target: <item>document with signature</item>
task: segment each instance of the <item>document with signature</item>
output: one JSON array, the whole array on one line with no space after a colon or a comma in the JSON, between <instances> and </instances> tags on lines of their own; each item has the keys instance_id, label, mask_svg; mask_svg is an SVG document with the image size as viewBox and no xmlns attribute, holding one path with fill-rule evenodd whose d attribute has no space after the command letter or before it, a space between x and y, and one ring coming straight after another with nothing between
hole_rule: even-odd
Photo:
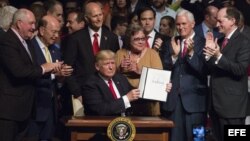
<instances>
[{"instance_id":1,"label":"document with signature","mask_svg":"<svg viewBox=\"0 0 250 141\"><path fill-rule=\"evenodd\" d=\"M139 87L141 94L140 92L140 97L144 99L148 99L153 100L166 102L167 99L166 84L170 82L171 71L162 70L158 69L143 67L140 79Z\"/></svg>"}]
</instances>

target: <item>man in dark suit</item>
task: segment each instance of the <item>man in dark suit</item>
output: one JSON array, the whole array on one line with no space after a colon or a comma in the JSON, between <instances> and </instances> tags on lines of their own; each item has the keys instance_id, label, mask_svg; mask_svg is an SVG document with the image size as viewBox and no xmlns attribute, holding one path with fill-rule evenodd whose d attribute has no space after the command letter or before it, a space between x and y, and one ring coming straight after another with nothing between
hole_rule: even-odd
<instances>
[{"instance_id":1,"label":"man in dark suit","mask_svg":"<svg viewBox=\"0 0 250 141\"><path fill-rule=\"evenodd\" d=\"M207 109L206 103L207 99L207 75L206 69L205 58L203 54L203 48L205 45L205 40L195 34L193 29L195 25L194 15L189 11L185 10L181 10L177 12L176 21L176 27L178 32L180 36L175 37L171 41L167 42L165 47L163 49L163 58L162 58L164 69L172 71L171 81L173 86L168 96L166 103L162 103L161 108L163 116L174 121L175 127L171 129L170 141L187 141L192 140L192 128L196 126L205 126L205 122Z\"/></svg>"},{"instance_id":2,"label":"man in dark suit","mask_svg":"<svg viewBox=\"0 0 250 141\"><path fill-rule=\"evenodd\" d=\"M57 112L55 108L57 95L57 75L52 74L50 75L46 75L36 81L36 91L35 114L35 118L31 122L30 126L29 131L30 136L36 137L39 141L42 140L42 141L51 140L54 134L55 124ZM37 60L36 60L38 65L48 62L55 62L61 60L60 51L54 46L50 46L55 43L56 40L59 36L60 28L60 24L57 19L52 16L45 16L39 21L38 30L38 35L32 39L32 43L35 49L35 53ZM72 70L70 66L63 65L62 71L63 75L69 75Z\"/></svg>"},{"instance_id":3,"label":"man in dark suit","mask_svg":"<svg viewBox=\"0 0 250 141\"><path fill-rule=\"evenodd\" d=\"M225 35L223 41L219 40L217 41L212 38L206 40L206 46L204 50L204 54L210 58L208 61L209 69L211 72L211 108L210 115L212 120L212 124L213 132L216 137L217 141L224 141L224 125L243 125L245 122L248 99L247 72L247 68L249 64L250 56L249 39L239 32L238 25L240 17L240 13L236 8L230 7L226 7L219 10L217 16L217 24L219 31Z\"/></svg>"},{"instance_id":4,"label":"man in dark suit","mask_svg":"<svg viewBox=\"0 0 250 141\"><path fill-rule=\"evenodd\" d=\"M35 18L32 12L26 9L19 9L14 15L11 27L0 39L0 67L0 110L0 140L7 141L21 140L23 137L27 128L28 122L31 116L32 112L35 94L35 80L39 78L44 74L48 74L53 70L59 70L61 66L62 62L54 63L45 63L38 66L35 62L34 48L31 47L29 40L33 35L35 27Z\"/></svg>"},{"instance_id":5,"label":"man in dark suit","mask_svg":"<svg viewBox=\"0 0 250 141\"><path fill-rule=\"evenodd\" d=\"M154 10L152 8L148 7L143 7L145 8L140 9L137 14L138 14L138 18L139 22L144 29L144 31L147 37L147 44L149 48L153 48L154 49L158 52L160 52L162 49L162 47L169 38L170 40L170 37L164 36L157 32L154 28L155 22L155 18L156 14Z\"/></svg>"},{"instance_id":6,"label":"man in dark suit","mask_svg":"<svg viewBox=\"0 0 250 141\"><path fill-rule=\"evenodd\" d=\"M139 89L132 89L132 87L129 83L125 76L117 73L116 74L115 55L112 51L108 50L103 50L98 53L96 57L96 61L95 66L98 72L94 74L88 79L88 83L83 86L83 101L85 109L85 115L99 115L103 116L120 115L125 112L127 108L131 107L130 102L138 99L140 94ZM110 89L109 82L111 82L113 87L114 93Z\"/></svg>"},{"instance_id":7,"label":"man in dark suit","mask_svg":"<svg viewBox=\"0 0 250 141\"><path fill-rule=\"evenodd\" d=\"M194 27L195 34L199 35L201 37L206 38L206 36L208 32L212 32L214 37L219 38L223 37L224 36L220 33L219 33L217 28L216 27L217 20L216 17L218 10L218 8L214 6L210 5L209 7L208 5L204 11L204 19L202 23Z\"/></svg>"},{"instance_id":8,"label":"man in dark suit","mask_svg":"<svg viewBox=\"0 0 250 141\"><path fill-rule=\"evenodd\" d=\"M64 50L64 62L69 65L73 66L74 70L72 76L68 77L66 83L70 91L70 94L74 95L74 97L78 97L82 102L81 97L82 93L81 91L81 87L86 81L89 76L95 72L95 51L109 49L115 52L119 49L119 45L117 36L106 28L102 27L103 23L103 13L101 7L99 3L92 2L88 2L85 6L85 15L88 26L83 29L78 31L74 33L68 37L67 44ZM95 33L98 33L97 37L94 37ZM97 44L97 48L92 44Z\"/></svg>"}]
</instances>

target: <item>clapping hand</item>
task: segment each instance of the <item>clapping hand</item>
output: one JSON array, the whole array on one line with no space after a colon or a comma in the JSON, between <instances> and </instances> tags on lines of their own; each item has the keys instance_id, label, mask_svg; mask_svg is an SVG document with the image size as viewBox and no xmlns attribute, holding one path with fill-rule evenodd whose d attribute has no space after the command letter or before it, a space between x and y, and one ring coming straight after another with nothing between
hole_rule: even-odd
<instances>
[{"instance_id":1,"label":"clapping hand","mask_svg":"<svg viewBox=\"0 0 250 141\"><path fill-rule=\"evenodd\" d=\"M172 54L175 59L177 57L179 53L181 48L180 42L179 38L176 42L175 37L172 37L171 41L171 45L173 50L173 54Z\"/></svg>"},{"instance_id":2,"label":"clapping hand","mask_svg":"<svg viewBox=\"0 0 250 141\"><path fill-rule=\"evenodd\" d=\"M214 40L213 34L212 32L208 32L206 38L206 42L204 50L203 48L204 53L203 53L206 57L207 58L211 58L213 56L218 57L221 53L220 54L220 49L217 42L217 38L215 39Z\"/></svg>"},{"instance_id":3,"label":"clapping hand","mask_svg":"<svg viewBox=\"0 0 250 141\"><path fill-rule=\"evenodd\" d=\"M187 42L187 51L190 56L192 56L194 52L194 43L193 39L187 39L186 44Z\"/></svg>"}]
</instances>

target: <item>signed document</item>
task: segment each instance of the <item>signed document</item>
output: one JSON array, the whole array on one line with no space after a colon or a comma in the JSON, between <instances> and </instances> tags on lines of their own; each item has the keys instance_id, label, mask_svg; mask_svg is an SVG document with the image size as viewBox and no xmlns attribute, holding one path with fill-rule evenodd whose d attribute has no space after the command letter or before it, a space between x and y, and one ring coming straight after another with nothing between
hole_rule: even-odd
<instances>
[{"instance_id":1,"label":"signed document","mask_svg":"<svg viewBox=\"0 0 250 141\"><path fill-rule=\"evenodd\" d=\"M156 69L151 68L143 67L140 79L139 87L140 91L141 92L140 97L144 99L148 99L153 100L166 102L167 98L166 84L170 82L171 72L171 71Z\"/></svg>"}]
</instances>

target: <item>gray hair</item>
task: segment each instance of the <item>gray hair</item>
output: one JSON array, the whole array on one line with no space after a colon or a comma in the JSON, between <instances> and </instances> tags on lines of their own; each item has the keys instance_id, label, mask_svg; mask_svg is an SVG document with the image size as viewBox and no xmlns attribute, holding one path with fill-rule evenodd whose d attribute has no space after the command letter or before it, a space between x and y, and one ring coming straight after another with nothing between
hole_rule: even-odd
<instances>
[{"instance_id":1,"label":"gray hair","mask_svg":"<svg viewBox=\"0 0 250 141\"><path fill-rule=\"evenodd\" d=\"M0 16L2 20L0 20L0 26L3 30L7 31L9 28L11 24L14 13L17 11L17 8L16 8L12 6L5 6L1 8L0 9Z\"/></svg>"},{"instance_id":2,"label":"gray hair","mask_svg":"<svg viewBox=\"0 0 250 141\"><path fill-rule=\"evenodd\" d=\"M30 12L32 12L26 9L18 9L14 14L12 22L12 25L14 25L18 22L17 21L21 20L22 21L26 20L27 18L28 13Z\"/></svg>"},{"instance_id":3,"label":"gray hair","mask_svg":"<svg viewBox=\"0 0 250 141\"><path fill-rule=\"evenodd\" d=\"M195 21L194 16L190 11L183 9L181 9L181 10L177 12L176 17L181 16L185 16L183 15L187 16L187 17L190 22L194 22Z\"/></svg>"}]
</instances>

